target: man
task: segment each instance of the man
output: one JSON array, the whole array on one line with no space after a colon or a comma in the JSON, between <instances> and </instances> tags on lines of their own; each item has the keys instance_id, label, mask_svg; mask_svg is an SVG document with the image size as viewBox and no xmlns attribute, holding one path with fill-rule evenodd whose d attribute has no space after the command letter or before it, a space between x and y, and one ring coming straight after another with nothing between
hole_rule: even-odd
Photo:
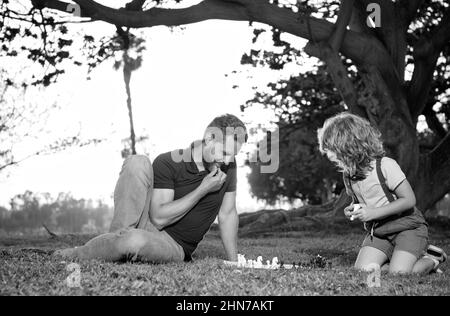
<instances>
[{"instance_id":1,"label":"man","mask_svg":"<svg viewBox=\"0 0 450 316\"><path fill-rule=\"evenodd\" d=\"M238 218L236 207L236 166L234 159L247 139L247 132L244 123L233 115L228 114L216 118L209 124L202 141L194 142L189 148L166 153L158 156L154 161L152 166L148 158L144 156L131 156L125 160L114 194L115 208L110 233L99 236L80 247L56 251L55 255L69 258L92 259L102 259L108 261L120 261L127 260L160 263L190 261L193 253L218 215L221 237L229 261L237 261L237 244Z\"/></svg>"}]
</instances>

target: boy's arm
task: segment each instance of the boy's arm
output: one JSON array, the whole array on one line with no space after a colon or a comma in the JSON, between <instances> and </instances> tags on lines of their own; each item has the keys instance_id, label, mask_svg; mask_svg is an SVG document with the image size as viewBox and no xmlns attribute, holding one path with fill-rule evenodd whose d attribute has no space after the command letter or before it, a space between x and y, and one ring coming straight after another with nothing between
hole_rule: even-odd
<instances>
[{"instance_id":1,"label":"boy's arm","mask_svg":"<svg viewBox=\"0 0 450 316\"><path fill-rule=\"evenodd\" d=\"M395 190L395 194L398 199L384 206L377 208L363 208L353 213L354 218L365 222L382 219L393 215L401 213L415 206L416 204L416 200L415 195L408 181L404 180Z\"/></svg>"},{"instance_id":2,"label":"boy's arm","mask_svg":"<svg viewBox=\"0 0 450 316\"><path fill-rule=\"evenodd\" d=\"M376 219L381 219L397 214L401 213L409 209L413 208L416 204L416 200L415 195L411 186L407 180L405 180L395 189L395 194L398 199L382 207L376 208Z\"/></svg>"}]
</instances>

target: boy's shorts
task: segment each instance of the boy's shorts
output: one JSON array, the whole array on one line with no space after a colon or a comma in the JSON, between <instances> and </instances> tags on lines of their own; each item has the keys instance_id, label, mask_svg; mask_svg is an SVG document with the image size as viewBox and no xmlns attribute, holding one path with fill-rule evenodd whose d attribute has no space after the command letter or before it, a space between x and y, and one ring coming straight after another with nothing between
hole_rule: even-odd
<instances>
[{"instance_id":1,"label":"boy's shorts","mask_svg":"<svg viewBox=\"0 0 450 316\"><path fill-rule=\"evenodd\" d=\"M428 226L424 224L419 227L413 230L409 230L398 233L387 237L381 238L374 236L371 238L370 234L367 235L363 243L362 247L372 247L377 249L385 253L390 260L394 251L399 250L405 251L412 254L418 258L420 258L426 251L428 244Z\"/></svg>"}]
</instances>

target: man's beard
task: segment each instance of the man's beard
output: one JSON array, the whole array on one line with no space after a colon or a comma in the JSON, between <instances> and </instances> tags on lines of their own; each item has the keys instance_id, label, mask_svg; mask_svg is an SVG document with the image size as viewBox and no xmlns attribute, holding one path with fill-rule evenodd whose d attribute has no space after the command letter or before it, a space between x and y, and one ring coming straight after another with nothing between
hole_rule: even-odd
<instances>
[{"instance_id":1,"label":"man's beard","mask_svg":"<svg viewBox=\"0 0 450 316\"><path fill-rule=\"evenodd\" d=\"M227 164L224 162L216 162L218 161L211 162L207 162L204 160L203 159L203 163L206 169L210 171L211 171L214 169L214 165L219 171L219 168L222 172L227 173L229 168L229 164Z\"/></svg>"}]
</instances>

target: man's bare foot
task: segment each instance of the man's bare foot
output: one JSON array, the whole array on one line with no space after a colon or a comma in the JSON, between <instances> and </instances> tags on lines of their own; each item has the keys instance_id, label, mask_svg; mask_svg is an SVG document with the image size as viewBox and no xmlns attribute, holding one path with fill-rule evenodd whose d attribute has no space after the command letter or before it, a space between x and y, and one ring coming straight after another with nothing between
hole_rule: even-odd
<instances>
[{"instance_id":1,"label":"man's bare foot","mask_svg":"<svg viewBox=\"0 0 450 316\"><path fill-rule=\"evenodd\" d=\"M55 257L59 257L65 259L74 259L78 257L77 250L78 250L76 246L75 248L69 248L55 251L52 256Z\"/></svg>"}]
</instances>

